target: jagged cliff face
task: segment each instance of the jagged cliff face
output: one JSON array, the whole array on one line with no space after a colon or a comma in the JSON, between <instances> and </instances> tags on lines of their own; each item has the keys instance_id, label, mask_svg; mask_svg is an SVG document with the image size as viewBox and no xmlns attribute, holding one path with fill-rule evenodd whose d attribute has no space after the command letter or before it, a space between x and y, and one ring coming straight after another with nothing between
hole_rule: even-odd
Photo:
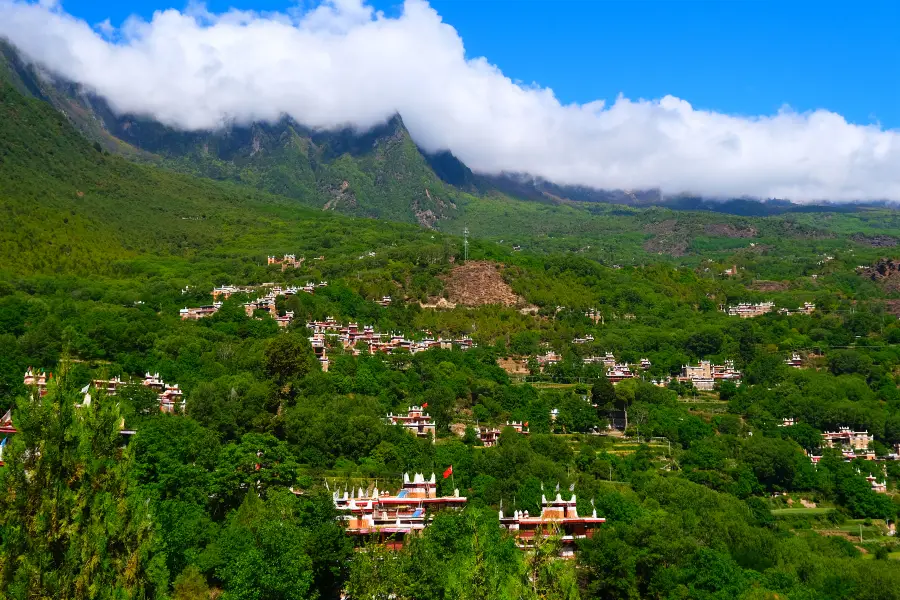
<instances>
[{"instance_id":1,"label":"jagged cliff face","mask_svg":"<svg viewBox=\"0 0 900 600\"><path fill-rule=\"evenodd\" d=\"M231 180L251 185L262 190L294 198L306 204L349 214L417 223L429 227L439 227L442 221L457 216L457 197L460 192L442 181L430 166L428 159L413 142L399 115L366 133L350 129L336 131L313 131L286 117L274 123L233 124L215 131L179 131L146 117L130 114L117 114L104 99L84 92L75 84L53 78L21 60L14 49L0 40L0 75L20 91L48 102L65 114L82 133L108 151L125 154L135 159L158 162L173 169L220 180Z\"/></svg>"},{"instance_id":2,"label":"jagged cliff face","mask_svg":"<svg viewBox=\"0 0 900 600\"><path fill-rule=\"evenodd\" d=\"M180 131L141 115L117 114L104 99L85 92L75 83L54 78L23 61L14 48L0 39L0 79L10 82L19 92L47 101L64 114L79 131L105 149L139 161L152 161L186 173L248 184L265 191L287 196L309 205L353 215L418 223L424 226L438 228L448 220L459 219L465 196L497 194L545 203L609 203L636 206L663 206L679 210L708 210L748 216L780 214L797 208L785 201L763 203L750 199L734 199L722 202L689 196L663 197L659 190L600 190L582 186L560 185L526 174L508 173L496 175L476 174L449 152L426 155L416 146L399 115L371 130L312 131L288 117L272 123L232 124L215 131Z\"/></svg>"}]
</instances>

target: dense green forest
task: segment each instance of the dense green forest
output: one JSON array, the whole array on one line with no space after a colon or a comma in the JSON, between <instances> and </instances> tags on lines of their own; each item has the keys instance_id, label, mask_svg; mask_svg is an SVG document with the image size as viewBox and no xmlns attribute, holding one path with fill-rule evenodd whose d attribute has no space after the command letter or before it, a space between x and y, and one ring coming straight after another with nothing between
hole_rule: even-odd
<instances>
[{"instance_id":1,"label":"dense green forest","mask_svg":"<svg viewBox=\"0 0 900 600\"><path fill-rule=\"evenodd\" d=\"M847 427L872 433L874 455L889 458L900 441L900 330L893 279L856 270L885 255L898 214L885 210L823 211L754 218L653 208L525 202L505 196L457 196L472 233L469 260L498 267L490 286L507 287L515 302L465 306L451 284L462 257L461 218L448 219L439 230L340 215L238 183L213 181L130 161L88 141L51 105L3 85L0 99L0 414L10 409L17 433L8 437L0 470L0 597L111 598L520 598L882 599L900 597L900 547L890 533L897 516L900 460L845 460L838 449L822 449L821 432ZM439 493L467 496L466 509L442 512L398 550L349 538L336 518L332 490L374 485L396 491L406 472L437 473ZM540 512L542 492L558 486L577 494L579 512L607 518L592 538L579 541L575 560L557 560L559 538L552 535L525 553L498 523L498 510ZM331 317L409 336L472 336L475 348L371 355L330 347L327 373L315 359L307 323ZM230 297L212 317L183 322L178 309L212 303L210 291L220 285L299 284L328 281L313 293L278 298L278 312L295 314L289 328L244 312L245 294ZM95 378L139 379L148 371L181 386L186 414L163 414L143 386L125 386L114 398L94 389L88 404L81 390ZM740 387L726 382L707 392L675 380L663 387L651 384L701 360L732 361L744 375ZM435 440L417 438L383 417L426 404L437 426ZM609 352L623 362L651 361L643 377L611 385L602 367L583 360ZM730 318L719 306L766 300L788 309L815 302L813 314L770 313L751 319ZM22 383L28 367L53 372L45 397ZM480 424L503 429L498 445L485 448L474 432ZM290 253L307 258L300 268L283 270L265 257ZM605 436L611 410L629 414L628 429ZM497 361L520 360L530 368L528 376L508 373ZM541 371L533 359L552 350L561 360ZM871 473L887 483L887 493L876 493L865 477ZM784 364L793 351L803 355L805 369ZM503 425L528 421L528 437ZM427 308L443 297L447 308ZM439 475L452 465L453 480Z\"/></svg>"}]
</instances>

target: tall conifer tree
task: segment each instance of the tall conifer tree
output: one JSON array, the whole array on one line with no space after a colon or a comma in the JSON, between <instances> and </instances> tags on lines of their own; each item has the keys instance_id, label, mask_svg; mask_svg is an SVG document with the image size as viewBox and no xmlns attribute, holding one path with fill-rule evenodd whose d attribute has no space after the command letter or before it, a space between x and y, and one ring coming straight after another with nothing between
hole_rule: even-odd
<instances>
[{"instance_id":1,"label":"tall conifer tree","mask_svg":"<svg viewBox=\"0 0 900 600\"><path fill-rule=\"evenodd\" d=\"M146 505L134 492L129 473L133 461L120 433L120 413L115 399L100 395L87 402L73 382L64 363L58 376L50 381L43 397L36 388L18 400L13 419L18 432L3 455L6 465L0 472L0 596L14 598L92 599L97 598L144 598L155 596L155 580L166 581L164 569L157 568L151 554L152 532Z\"/></svg>"}]
</instances>

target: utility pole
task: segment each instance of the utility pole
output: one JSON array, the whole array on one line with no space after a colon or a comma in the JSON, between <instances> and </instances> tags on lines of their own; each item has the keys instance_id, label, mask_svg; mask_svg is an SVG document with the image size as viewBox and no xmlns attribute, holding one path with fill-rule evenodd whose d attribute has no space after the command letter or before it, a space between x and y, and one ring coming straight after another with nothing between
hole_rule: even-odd
<instances>
[{"instance_id":1,"label":"utility pole","mask_svg":"<svg viewBox=\"0 0 900 600\"><path fill-rule=\"evenodd\" d=\"M468 258L468 240L469 230L467 226L464 229L464 262L467 262Z\"/></svg>"}]
</instances>

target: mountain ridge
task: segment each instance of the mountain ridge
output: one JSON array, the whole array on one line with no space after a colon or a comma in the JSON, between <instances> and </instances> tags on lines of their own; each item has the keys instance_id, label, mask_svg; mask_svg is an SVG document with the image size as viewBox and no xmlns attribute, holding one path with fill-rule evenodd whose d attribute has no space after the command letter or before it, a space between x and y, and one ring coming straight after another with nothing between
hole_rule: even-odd
<instances>
[{"instance_id":1,"label":"mountain ridge","mask_svg":"<svg viewBox=\"0 0 900 600\"><path fill-rule=\"evenodd\" d=\"M712 199L690 194L665 195L658 189L620 190L561 184L525 173L478 174L447 150L429 153L417 146L398 113L382 124L363 132L349 127L337 130L313 130L284 115L279 121L226 125L215 131L181 131L140 115L115 113L105 99L84 91L78 84L51 75L24 59L12 45L0 38L0 75L21 92L49 103L66 115L79 131L105 149L136 161L156 163L180 172L250 185L260 190L293 198L307 205L352 215L414 223L436 229L444 222L464 218L461 206L484 197L499 196L551 204L596 203L644 207L659 206L676 210L709 211L742 216L768 216L794 212L849 211L868 206L891 206L883 203L797 205L786 200L745 198Z\"/></svg>"}]
</instances>

